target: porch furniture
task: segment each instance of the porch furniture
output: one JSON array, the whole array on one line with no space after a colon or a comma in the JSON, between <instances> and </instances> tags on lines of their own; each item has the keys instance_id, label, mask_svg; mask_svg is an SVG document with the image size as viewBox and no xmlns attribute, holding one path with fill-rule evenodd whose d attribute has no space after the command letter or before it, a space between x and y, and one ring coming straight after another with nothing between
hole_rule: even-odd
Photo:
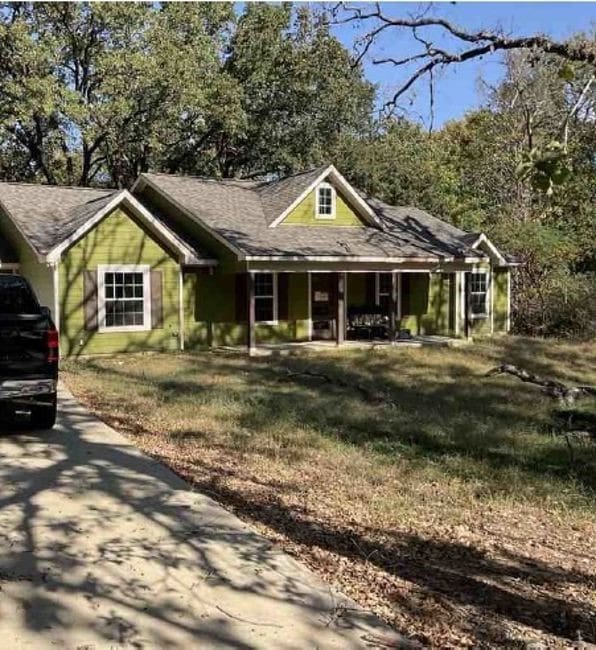
<instances>
[{"instance_id":1,"label":"porch furniture","mask_svg":"<svg viewBox=\"0 0 596 650\"><path fill-rule=\"evenodd\" d=\"M390 320L389 316L384 308L377 305L363 305L365 306L351 307L348 309L347 338L354 340L359 340L386 339L390 338Z\"/></svg>"}]
</instances>

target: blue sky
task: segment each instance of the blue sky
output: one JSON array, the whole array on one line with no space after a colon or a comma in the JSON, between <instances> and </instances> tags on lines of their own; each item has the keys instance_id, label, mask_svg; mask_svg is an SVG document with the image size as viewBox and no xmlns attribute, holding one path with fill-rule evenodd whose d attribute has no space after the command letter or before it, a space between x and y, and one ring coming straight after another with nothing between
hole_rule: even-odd
<instances>
[{"instance_id":1,"label":"blue sky","mask_svg":"<svg viewBox=\"0 0 596 650\"><path fill-rule=\"evenodd\" d=\"M596 3L531 2L462 2L458 3L435 3L431 9L431 14L443 17L460 26L474 30L499 27L511 35L529 35L537 33L544 33L558 39L564 39L577 31L588 31L596 25ZM494 84L504 74L500 56L492 55L481 61L471 61L447 69L436 78L435 115L435 128L450 119L461 117L465 112L481 105L484 98L480 78ZM388 97L407 77L405 70L396 69L392 66L375 66L368 59L365 64L366 77L379 85L380 100ZM373 53L373 56L407 56L420 49L420 45L400 30L400 39L387 33ZM429 117L428 80L422 80L416 87L412 105L405 106L411 116L427 123ZM384 14L404 17L410 13L417 13L428 4L404 3L382 3ZM335 28L335 34L350 48L359 31L352 24ZM447 41L438 39L439 31L435 31L436 43L446 45Z\"/></svg>"}]
</instances>

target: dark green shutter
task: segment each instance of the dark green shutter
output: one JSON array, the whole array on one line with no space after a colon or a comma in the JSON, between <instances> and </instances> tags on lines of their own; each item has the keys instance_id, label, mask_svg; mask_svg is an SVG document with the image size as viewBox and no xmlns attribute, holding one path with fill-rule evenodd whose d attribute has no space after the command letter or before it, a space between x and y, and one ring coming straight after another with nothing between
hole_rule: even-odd
<instances>
[{"instance_id":1,"label":"dark green shutter","mask_svg":"<svg viewBox=\"0 0 596 650\"><path fill-rule=\"evenodd\" d=\"M88 331L96 331L98 328L98 303L97 280L97 271L85 270L83 277L84 328Z\"/></svg>"},{"instance_id":2,"label":"dark green shutter","mask_svg":"<svg viewBox=\"0 0 596 650\"><path fill-rule=\"evenodd\" d=\"M278 287L277 286L278 296L278 319L281 321L287 321L289 318L289 273L279 273L277 277Z\"/></svg>"},{"instance_id":3,"label":"dark green shutter","mask_svg":"<svg viewBox=\"0 0 596 650\"><path fill-rule=\"evenodd\" d=\"M235 318L236 322L241 323L248 321L247 292L247 273L239 273L235 275Z\"/></svg>"},{"instance_id":4,"label":"dark green shutter","mask_svg":"<svg viewBox=\"0 0 596 650\"><path fill-rule=\"evenodd\" d=\"M163 275L161 271L151 271L151 325L152 329L160 329L164 327L163 302L163 282L162 277Z\"/></svg>"}]
</instances>

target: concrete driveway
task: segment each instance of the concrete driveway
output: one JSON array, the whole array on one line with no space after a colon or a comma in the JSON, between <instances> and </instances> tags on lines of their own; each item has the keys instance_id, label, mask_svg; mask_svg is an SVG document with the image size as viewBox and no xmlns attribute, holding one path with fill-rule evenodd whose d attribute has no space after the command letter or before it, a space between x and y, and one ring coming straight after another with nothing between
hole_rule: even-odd
<instances>
[{"instance_id":1,"label":"concrete driveway","mask_svg":"<svg viewBox=\"0 0 596 650\"><path fill-rule=\"evenodd\" d=\"M271 548L267 541L213 501L194 491L168 469L144 455L121 435L91 416L65 392L61 394L59 423L52 432L8 431L0 424L0 638L4 648L200 648L223 647L246 648L356 648L395 638L374 618L331 589L293 559Z\"/></svg>"}]
</instances>

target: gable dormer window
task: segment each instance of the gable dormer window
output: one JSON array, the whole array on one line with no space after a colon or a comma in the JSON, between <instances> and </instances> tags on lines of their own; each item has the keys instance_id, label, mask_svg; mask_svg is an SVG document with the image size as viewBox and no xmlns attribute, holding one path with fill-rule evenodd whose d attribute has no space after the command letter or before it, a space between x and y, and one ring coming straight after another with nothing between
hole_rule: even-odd
<instances>
[{"instance_id":1,"label":"gable dormer window","mask_svg":"<svg viewBox=\"0 0 596 650\"><path fill-rule=\"evenodd\" d=\"M335 217L336 192L332 185L326 183L322 183L317 187L316 194L316 201L315 216L319 219L334 219Z\"/></svg>"}]
</instances>

